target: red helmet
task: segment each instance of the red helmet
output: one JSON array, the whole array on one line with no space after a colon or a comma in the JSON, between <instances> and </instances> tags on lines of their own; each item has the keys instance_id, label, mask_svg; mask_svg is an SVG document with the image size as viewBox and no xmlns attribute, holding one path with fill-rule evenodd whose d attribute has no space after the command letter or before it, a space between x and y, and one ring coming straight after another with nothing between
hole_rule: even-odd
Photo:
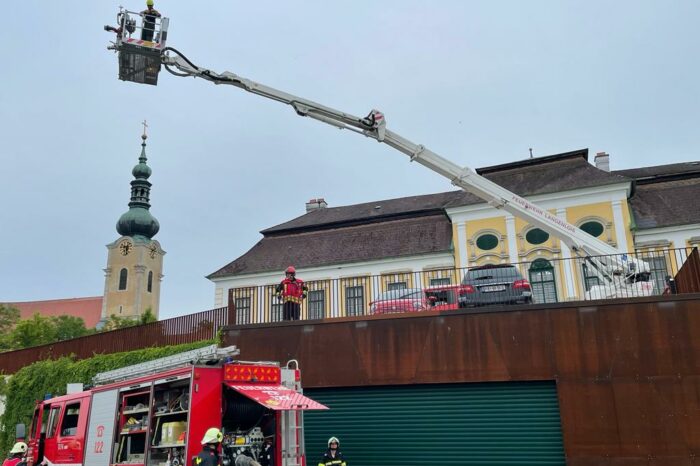
<instances>
[{"instance_id":1,"label":"red helmet","mask_svg":"<svg viewBox=\"0 0 700 466\"><path fill-rule=\"evenodd\" d=\"M295 274L296 272L295 268L293 266L289 266L286 270L285 273L288 274Z\"/></svg>"}]
</instances>

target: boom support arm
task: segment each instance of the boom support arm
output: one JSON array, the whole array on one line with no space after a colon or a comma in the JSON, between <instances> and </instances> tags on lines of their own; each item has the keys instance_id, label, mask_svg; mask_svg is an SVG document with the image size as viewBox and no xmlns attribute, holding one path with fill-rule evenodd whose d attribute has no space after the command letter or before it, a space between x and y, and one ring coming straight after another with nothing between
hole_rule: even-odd
<instances>
[{"instance_id":1,"label":"boom support arm","mask_svg":"<svg viewBox=\"0 0 700 466\"><path fill-rule=\"evenodd\" d=\"M450 180L452 184L476 195L495 208L504 210L536 226L558 238L578 256L588 259L598 272L603 274L605 281L612 281L612 275L621 273L628 276L649 272L648 265L623 253L521 197L479 175L469 168L459 166L421 145L416 144L386 128L386 122L382 113L374 109L365 117L360 117L333 109L253 81L227 71L219 74L195 65L175 49L168 47L162 57L162 63L173 75L198 77L219 84L231 85L252 93L292 106L298 115L312 118L341 129L347 129L386 144L409 156L411 161L415 161Z\"/></svg>"}]
</instances>

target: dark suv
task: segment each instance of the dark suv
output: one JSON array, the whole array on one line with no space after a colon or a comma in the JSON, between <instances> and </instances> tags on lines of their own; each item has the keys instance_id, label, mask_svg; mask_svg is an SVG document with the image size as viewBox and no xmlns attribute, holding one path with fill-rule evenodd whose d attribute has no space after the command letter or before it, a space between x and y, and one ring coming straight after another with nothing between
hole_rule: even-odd
<instances>
[{"instance_id":1,"label":"dark suv","mask_svg":"<svg viewBox=\"0 0 700 466\"><path fill-rule=\"evenodd\" d=\"M532 303L532 293L530 283L523 277L515 266L507 264L489 265L469 268L462 281L462 288L460 294L460 306L473 306L495 304Z\"/></svg>"}]
</instances>

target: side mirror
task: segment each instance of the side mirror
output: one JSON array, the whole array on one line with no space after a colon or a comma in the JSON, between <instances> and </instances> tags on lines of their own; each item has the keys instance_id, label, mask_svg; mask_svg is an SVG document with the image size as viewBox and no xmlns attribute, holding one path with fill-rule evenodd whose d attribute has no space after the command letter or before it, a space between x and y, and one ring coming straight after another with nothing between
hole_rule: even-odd
<instances>
[{"instance_id":1,"label":"side mirror","mask_svg":"<svg viewBox=\"0 0 700 466\"><path fill-rule=\"evenodd\" d=\"M16 433L15 438L19 440L25 438L26 436L26 428L25 424L21 423L16 425Z\"/></svg>"}]
</instances>

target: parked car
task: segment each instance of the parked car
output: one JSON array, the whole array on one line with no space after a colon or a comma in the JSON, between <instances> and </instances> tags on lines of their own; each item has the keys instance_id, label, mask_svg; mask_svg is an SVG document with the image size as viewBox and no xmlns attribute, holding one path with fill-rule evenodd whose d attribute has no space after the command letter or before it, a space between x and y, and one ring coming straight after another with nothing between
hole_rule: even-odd
<instances>
[{"instance_id":1,"label":"parked car","mask_svg":"<svg viewBox=\"0 0 700 466\"><path fill-rule=\"evenodd\" d=\"M432 286L424 289L425 296L430 306L430 310L455 310L461 307L464 307L464 299L460 299L461 295L466 294L467 287L460 284L453 285L444 285Z\"/></svg>"},{"instance_id":2,"label":"parked car","mask_svg":"<svg viewBox=\"0 0 700 466\"><path fill-rule=\"evenodd\" d=\"M370 304L370 310L372 314L382 314L393 313L412 312L425 310L429 307L429 303L422 289L407 288L406 289L394 290L383 292L374 300Z\"/></svg>"},{"instance_id":3,"label":"parked car","mask_svg":"<svg viewBox=\"0 0 700 466\"><path fill-rule=\"evenodd\" d=\"M521 274L515 266L508 264L500 264L498 265L488 265L475 267L468 269L462 281L463 288L460 294L461 306L474 306L492 304L532 303L532 292L530 284Z\"/></svg>"}]
</instances>

